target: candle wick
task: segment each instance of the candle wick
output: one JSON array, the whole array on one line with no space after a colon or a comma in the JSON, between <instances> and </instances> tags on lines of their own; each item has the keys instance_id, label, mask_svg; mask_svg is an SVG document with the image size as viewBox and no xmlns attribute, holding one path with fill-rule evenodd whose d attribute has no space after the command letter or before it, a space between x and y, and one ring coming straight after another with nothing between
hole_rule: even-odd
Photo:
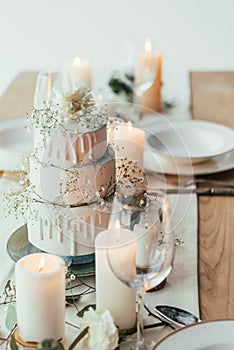
<instances>
[{"instance_id":1,"label":"candle wick","mask_svg":"<svg viewBox=\"0 0 234 350\"><path fill-rule=\"evenodd\" d=\"M120 240L120 229L117 229L116 232L115 238L116 242L119 242Z\"/></svg>"},{"instance_id":2,"label":"candle wick","mask_svg":"<svg viewBox=\"0 0 234 350\"><path fill-rule=\"evenodd\" d=\"M42 258L41 259L39 263L37 271L38 273L42 272L43 268L45 264L45 258L44 257Z\"/></svg>"}]
</instances>

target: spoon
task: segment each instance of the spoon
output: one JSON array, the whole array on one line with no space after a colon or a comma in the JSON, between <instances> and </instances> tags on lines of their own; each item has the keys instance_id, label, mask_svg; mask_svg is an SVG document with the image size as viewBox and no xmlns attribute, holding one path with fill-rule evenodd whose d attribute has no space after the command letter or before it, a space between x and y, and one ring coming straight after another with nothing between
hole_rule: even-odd
<instances>
[{"instance_id":1,"label":"spoon","mask_svg":"<svg viewBox=\"0 0 234 350\"><path fill-rule=\"evenodd\" d=\"M194 323L201 322L201 320L196 316L190 312L173 306L163 305L158 305L153 309L156 311L156 315L154 315L162 321L168 324L174 328L182 328L182 327L190 325Z\"/></svg>"}]
</instances>

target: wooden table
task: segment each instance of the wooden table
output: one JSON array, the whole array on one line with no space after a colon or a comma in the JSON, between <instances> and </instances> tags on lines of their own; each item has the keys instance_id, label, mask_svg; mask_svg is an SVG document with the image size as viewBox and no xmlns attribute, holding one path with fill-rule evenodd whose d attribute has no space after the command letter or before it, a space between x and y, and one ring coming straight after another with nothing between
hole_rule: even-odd
<instances>
[{"instance_id":1,"label":"wooden table","mask_svg":"<svg viewBox=\"0 0 234 350\"><path fill-rule=\"evenodd\" d=\"M198 200L199 218L199 283L200 303L201 319L206 320L231 318L234 319L234 197L199 196ZM37 74L34 72L22 72L16 78L6 91L0 98L0 120L24 116L32 107L33 94ZM231 171L212 175L213 178L217 178L234 181L234 169ZM225 123L230 125L230 119ZM232 127L234 128L234 118Z\"/></svg>"}]
</instances>

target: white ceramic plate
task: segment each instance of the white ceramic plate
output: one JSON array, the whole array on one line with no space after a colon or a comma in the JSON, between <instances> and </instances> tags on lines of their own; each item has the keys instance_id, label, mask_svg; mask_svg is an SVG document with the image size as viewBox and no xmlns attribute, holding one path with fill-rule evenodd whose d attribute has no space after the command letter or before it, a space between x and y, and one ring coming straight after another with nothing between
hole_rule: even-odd
<instances>
[{"instance_id":1,"label":"white ceramic plate","mask_svg":"<svg viewBox=\"0 0 234 350\"><path fill-rule=\"evenodd\" d=\"M21 166L23 157L25 155L31 151L33 146L33 141L32 134L28 133L25 127L26 123L26 118L17 118L13 119L7 120L0 122L0 170L17 170Z\"/></svg>"},{"instance_id":2,"label":"white ceramic plate","mask_svg":"<svg viewBox=\"0 0 234 350\"><path fill-rule=\"evenodd\" d=\"M186 120L182 121L177 121L171 122L167 121L157 124L146 137L146 147L152 148L157 154L168 157L173 157L178 164L185 164L189 163L196 164L206 161L213 157L226 153L234 149L234 130L223 125L206 121L196 120Z\"/></svg>"},{"instance_id":3,"label":"white ceramic plate","mask_svg":"<svg viewBox=\"0 0 234 350\"><path fill-rule=\"evenodd\" d=\"M188 163L184 164L177 163L174 159L170 158L170 159L158 155L153 152L146 149L144 153L144 168L146 173L148 172L146 171L164 174L175 175L186 175L184 176L202 175L216 173L223 171L229 170L234 168L234 150L226 153L220 156L214 157L205 162L197 164Z\"/></svg>"},{"instance_id":4,"label":"white ceramic plate","mask_svg":"<svg viewBox=\"0 0 234 350\"><path fill-rule=\"evenodd\" d=\"M155 350L167 350L171 349L176 350L234 350L234 338L233 334L234 328L234 320L224 320L218 321L204 322L189 326L182 329L173 333L160 342L155 348Z\"/></svg>"}]
</instances>

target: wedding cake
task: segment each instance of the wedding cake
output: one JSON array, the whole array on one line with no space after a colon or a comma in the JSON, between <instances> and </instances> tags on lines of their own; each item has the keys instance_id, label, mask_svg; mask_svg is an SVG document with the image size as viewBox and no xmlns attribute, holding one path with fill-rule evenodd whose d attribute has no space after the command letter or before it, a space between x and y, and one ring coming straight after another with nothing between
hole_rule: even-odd
<instances>
[{"instance_id":1,"label":"wedding cake","mask_svg":"<svg viewBox=\"0 0 234 350\"><path fill-rule=\"evenodd\" d=\"M113 150L107 144L106 120L107 116L104 111L98 111L91 93L85 86L75 91L63 93L58 93L55 99L40 110L35 110L30 117L33 126L34 138L34 150L30 158L30 184L34 198L31 205L34 218L27 223L29 241L35 246L46 252L63 256L87 256L87 260L94 250L94 241L97 234L108 227L109 215L100 204L102 200L107 198L113 194L115 187L115 158Z\"/></svg>"}]
</instances>

